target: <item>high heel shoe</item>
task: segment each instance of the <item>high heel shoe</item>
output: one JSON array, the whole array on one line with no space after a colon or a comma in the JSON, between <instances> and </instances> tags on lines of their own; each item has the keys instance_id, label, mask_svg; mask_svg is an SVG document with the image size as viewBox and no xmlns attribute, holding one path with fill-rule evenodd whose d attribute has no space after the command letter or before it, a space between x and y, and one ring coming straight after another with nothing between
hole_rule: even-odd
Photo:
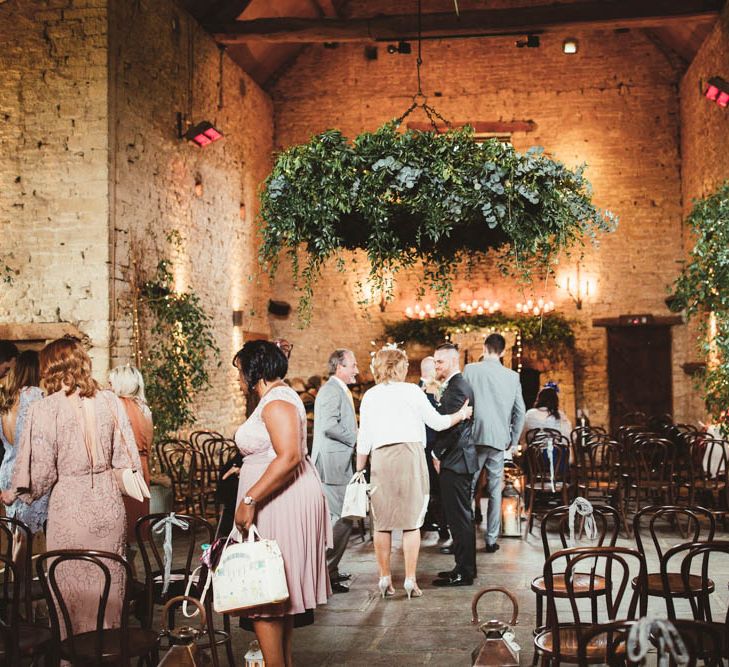
<instances>
[{"instance_id":1,"label":"high heel shoe","mask_svg":"<svg viewBox=\"0 0 729 667\"><path fill-rule=\"evenodd\" d=\"M423 594L422 590L418 588L414 578L406 578L404 581L403 586L409 600L412 597L421 597Z\"/></svg>"},{"instance_id":2,"label":"high heel shoe","mask_svg":"<svg viewBox=\"0 0 729 667\"><path fill-rule=\"evenodd\" d=\"M387 596L393 596L395 592L392 586L391 581L391 576L390 575L386 576L383 576L379 578L378 586L381 596L383 599Z\"/></svg>"}]
</instances>

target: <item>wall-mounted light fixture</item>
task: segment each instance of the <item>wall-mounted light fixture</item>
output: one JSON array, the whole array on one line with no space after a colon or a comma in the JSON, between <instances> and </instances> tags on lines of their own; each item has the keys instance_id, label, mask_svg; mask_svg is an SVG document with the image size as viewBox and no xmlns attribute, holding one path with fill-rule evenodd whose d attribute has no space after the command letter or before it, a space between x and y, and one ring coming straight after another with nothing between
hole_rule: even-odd
<instances>
[{"instance_id":1,"label":"wall-mounted light fixture","mask_svg":"<svg viewBox=\"0 0 729 667\"><path fill-rule=\"evenodd\" d=\"M179 139L184 139L200 147L206 146L223 138L222 132L215 127L211 122L206 120L191 126L188 121L184 119L183 114L178 112L177 115L177 133Z\"/></svg>"},{"instance_id":2,"label":"wall-mounted light fixture","mask_svg":"<svg viewBox=\"0 0 729 667\"><path fill-rule=\"evenodd\" d=\"M400 41L396 44L392 43L387 46L387 51L389 54L393 54L397 53L406 55L412 53L412 47L410 43L406 41Z\"/></svg>"},{"instance_id":3,"label":"wall-mounted light fixture","mask_svg":"<svg viewBox=\"0 0 729 667\"><path fill-rule=\"evenodd\" d=\"M517 48L538 48L540 45L540 37L537 35L529 34L525 40L518 40L515 44Z\"/></svg>"},{"instance_id":4,"label":"wall-mounted light fixture","mask_svg":"<svg viewBox=\"0 0 729 667\"><path fill-rule=\"evenodd\" d=\"M583 278L581 274L581 266L578 261L574 277L569 275L561 279L561 284L557 284L559 288L565 290L575 303L577 309L581 310L585 299L590 296L592 291L594 291L594 285L591 285L589 278Z\"/></svg>"},{"instance_id":5,"label":"wall-mounted light fixture","mask_svg":"<svg viewBox=\"0 0 729 667\"><path fill-rule=\"evenodd\" d=\"M232 322L234 327L238 327L243 326L244 316L244 310L234 310L232 313Z\"/></svg>"},{"instance_id":6,"label":"wall-mounted light fixture","mask_svg":"<svg viewBox=\"0 0 729 667\"><path fill-rule=\"evenodd\" d=\"M713 77L708 80L704 93L705 97L710 100L715 102L724 109L729 105L729 83L720 77Z\"/></svg>"},{"instance_id":7,"label":"wall-mounted light fixture","mask_svg":"<svg viewBox=\"0 0 729 667\"><path fill-rule=\"evenodd\" d=\"M562 49L564 54L572 55L577 53L578 49L578 43L577 39L573 38L566 38L563 42Z\"/></svg>"}]
</instances>

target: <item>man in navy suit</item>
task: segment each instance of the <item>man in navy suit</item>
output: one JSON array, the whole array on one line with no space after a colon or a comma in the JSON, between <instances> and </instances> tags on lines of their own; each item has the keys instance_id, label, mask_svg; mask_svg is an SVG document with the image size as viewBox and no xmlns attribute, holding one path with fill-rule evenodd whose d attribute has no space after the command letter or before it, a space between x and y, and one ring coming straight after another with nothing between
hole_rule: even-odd
<instances>
[{"instance_id":1,"label":"man in navy suit","mask_svg":"<svg viewBox=\"0 0 729 667\"><path fill-rule=\"evenodd\" d=\"M436 433L433 449L436 467L439 471L439 479L443 506L453 539L453 551L455 558L455 566L453 570L438 573L439 578L432 583L436 586L472 586L476 573L476 557L475 534L471 509L471 485L474 474L479 469L476 451L471 441L472 420L465 420L449 429ZM440 414L450 414L460 409L466 401L473 406L474 396L473 391L460 372L458 348L453 344L445 343L437 348L434 354L437 378L443 382L443 390L438 408Z\"/></svg>"}]
</instances>

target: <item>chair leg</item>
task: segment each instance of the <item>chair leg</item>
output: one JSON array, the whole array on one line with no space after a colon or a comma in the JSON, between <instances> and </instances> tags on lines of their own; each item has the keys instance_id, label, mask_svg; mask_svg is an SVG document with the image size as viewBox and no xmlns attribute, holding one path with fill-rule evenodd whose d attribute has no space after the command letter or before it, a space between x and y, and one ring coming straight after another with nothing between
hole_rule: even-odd
<instances>
[{"instance_id":1,"label":"chair leg","mask_svg":"<svg viewBox=\"0 0 729 667\"><path fill-rule=\"evenodd\" d=\"M541 628L543 624L543 601L541 595L537 594L536 597L536 627Z\"/></svg>"},{"instance_id":2,"label":"chair leg","mask_svg":"<svg viewBox=\"0 0 729 667\"><path fill-rule=\"evenodd\" d=\"M235 667L235 657L233 652L232 643L232 637L230 627L230 616L224 613L223 618L224 631L228 634L228 639L225 644L228 662L229 667Z\"/></svg>"}]
</instances>

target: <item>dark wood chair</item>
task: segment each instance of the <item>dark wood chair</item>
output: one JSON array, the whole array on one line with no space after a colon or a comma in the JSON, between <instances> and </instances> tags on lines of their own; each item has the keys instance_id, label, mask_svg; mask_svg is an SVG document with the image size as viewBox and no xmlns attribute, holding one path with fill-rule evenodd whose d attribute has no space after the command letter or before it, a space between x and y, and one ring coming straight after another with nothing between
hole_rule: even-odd
<instances>
[{"instance_id":1,"label":"dark wood chair","mask_svg":"<svg viewBox=\"0 0 729 667\"><path fill-rule=\"evenodd\" d=\"M620 502L624 505L626 514L632 509L634 513L646 505L672 505L674 496L673 461L674 446L671 441L648 434L639 436L631 443L624 446L621 465L623 481L621 488Z\"/></svg>"},{"instance_id":2,"label":"dark wood chair","mask_svg":"<svg viewBox=\"0 0 729 667\"><path fill-rule=\"evenodd\" d=\"M19 609L22 596L18 571L12 557L0 554L0 566L2 566L2 588L0 598L0 665L13 665L21 662L21 649L19 643L19 634L18 627L20 619Z\"/></svg>"},{"instance_id":3,"label":"dark wood chair","mask_svg":"<svg viewBox=\"0 0 729 667\"><path fill-rule=\"evenodd\" d=\"M659 597L666 601L667 613L670 618L675 618L669 605L669 598L685 598L687 595L680 571L670 571L671 560L687 545L683 544L678 552L673 549L664 550L661 545L661 537L657 530L657 524L665 521L674 530L685 521L685 529L681 527L682 534L689 539L689 544L713 540L715 532L715 520L710 512L700 507L662 506L649 506L638 511L633 520L633 531L637 548L647 559L654 558L659 562L659 572L648 572L646 579L646 594L650 597ZM691 588L691 595L700 594L702 582L699 577L692 575ZM643 540L643 527L646 527L651 540ZM633 586L637 586L638 582L634 579Z\"/></svg>"},{"instance_id":4,"label":"dark wood chair","mask_svg":"<svg viewBox=\"0 0 729 667\"><path fill-rule=\"evenodd\" d=\"M527 446L530 445L539 440L551 439L556 442L562 442L563 436L560 430L543 427L531 429L525 433L525 442Z\"/></svg>"},{"instance_id":5,"label":"dark wood chair","mask_svg":"<svg viewBox=\"0 0 729 667\"><path fill-rule=\"evenodd\" d=\"M570 542L569 506L562 506L549 511L541 521L540 530L545 560L549 559L552 553L549 542L550 530L556 529L561 545L561 549L568 549L572 546ZM594 546L615 546L620 528L620 519L616 510L608 506L593 506L593 516L597 530ZM598 581L591 582L580 579L574 581L575 597L590 597L594 605L598 595L604 594L605 578L598 574ZM543 628L543 603L546 592L544 577L540 576L532 580L531 589L536 595L536 632ZM567 594L564 574L554 573L554 596L566 598ZM578 539L583 526L579 514L574 517L580 525L574 532Z\"/></svg>"},{"instance_id":6,"label":"dark wood chair","mask_svg":"<svg viewBox=\"0 0 729 667\"><path fill-rule=\"evenodd\" d=\"M688 494L688 504L693 505L699 503L709 509L718 518L724 518L729 508L729 442L705 436L690 438L688 462L689 478L682 483Z\"/></svg>"},{"instance_id":7,"label":"dark wood chair","mask_svg":"<svg viewBox=\"0 0 729 667\"><path fill-rule=\"evenodd\" d=\"M619 442L605 438L600 438L590 442L582 448L575 461L575 471L577 491L577 495L593 501L608 503L614 506L618 506L622 478L621 473L622 447Z\"/></svg>"},{"instance_id":8,"label":"dark wood chair","mask_svg":"<svg viewBox=\"0 0 729 667\"><path fill-rule=\"evenodd\" d=\"M524 486L524 491L527 498L527 518L526 535L531 534L535 513L540 511L540 505L547 503L556 504L567 505L570 495L570 449L569 444L562 442L555 443L552 439L548 438L544 440L537 440L527 447L525 452L526 466L526 476Z\"/></svg>"},{"instance_id":9,"label":"dark wood chair","mask_svg":"<svg viewBox=\"0 0 729 667\"><path fill-rule=\"evenodd\" d=\"M131 569L126 560L115 553L100 551L72 550L57 550L44 553L37 559L36 568L43 585L50 616L53 639L52 653L55 658L68 661L75 665L96 665L107 664L130 665L131 658L144 659L150 667L158 664L157 632L146 628L130 628L128 624L130 595ZM57 572L69 563L83 564L88 568L84 578L90 579L98 578L103 584L102 595L96 600L89 598L86 603L93 605L97 623L95 630L77 632L73 625L73 621L68 602L63 596L63 590L58 586ZM120 566L123 574L122 585L124 589L119 628L105 628L104 623L113 577L110 567L111 563Z\"/></svg>"},{"instance_id":10,"label":"dark wood chair","mask_svg":"<svg viewBox=\"0 0 729 667\"><path fill-rule=\"evenodd\" d=\"M186 441L177 439L161 440L157 445L157 453L164 472L171 478L174 510L194 514L199 513L205 515L205 500L203 490L202 471L204 467L204 458L202 452L195 449Z\"/></svg>"},{"instance_id":11,"label":"dark wood chair","mask_svg":"<svg viewBox=\"0 0 729 667\"><path fill-rule=\"evenodd\" d=\"M175 597L188 594L199 599L208 575L207 569L203 566L195 573L204 544L211 544L215 538L215 532L212 525L201 516L176 514L175 518L187 524L187 529L170 523L171 540L177 554L184 556L184 564L170 567L170 576L167 590L163 594L165 573L164 539L169 514L157 513L140 517L135 526L135 532L145 571L143 627L152 628L155 606L162 606ZM232 648L229 616L223 615L224 631L215 630L211 593L204 600L208 631L208 643L198 643L199 648L211 648L214 667L220 665L216 647L225 644L230 666L234 664ZM175 606L168 613L168 627L173 629L175 622Z\"/></svg>"},{"instance_id":12,"label":"dark wood chair","mask_svg":"<svg viewBox=\"0 0 729 667\"><path fill-rule=\"evenodd\" d=\"M618 620L593 626L580 637L579 663L580 667L595 664L596 660L611 667L638 667L645 664L643 660L636 662L628 659L626 649L627 638L631 628L639 621L635 620ZM722 656L723 637L715 626L698 621L684 620L666 620L676 631L685 645L689 657L686 667L696 667L699 662L706 667L723 667ZM666 647L655 634L649 634L649 640L657 659L672 658Z\"/></svg>"},{"instance_id":13,"label":"dark wood chair","mask_svg":"<svg viewBox=\"0 0 729 667\"><path fill-rule=\"evenodd\" d=\"M598 621L600 610L607 619L621 618L632 619L645 615L647 608L647 598L641 588L630 590L631 568L638 571L638 577L641 582L645 582L646 570L645 558L637 550L615 546L581 547L559 551L551 555L545 563L543 573L547 606L547 622L545 628L536 634L534 640L534 648L541 656L543 664L579 663L580 640ZM605 645L590 647L590 664L605 662ZM578 599L587 597L595 598L597 604L591 605L590 620L580 610ZM565 597L569 600L569 610L560 617L557 610L557 601Z\"/></svg>"}]
</instances>

